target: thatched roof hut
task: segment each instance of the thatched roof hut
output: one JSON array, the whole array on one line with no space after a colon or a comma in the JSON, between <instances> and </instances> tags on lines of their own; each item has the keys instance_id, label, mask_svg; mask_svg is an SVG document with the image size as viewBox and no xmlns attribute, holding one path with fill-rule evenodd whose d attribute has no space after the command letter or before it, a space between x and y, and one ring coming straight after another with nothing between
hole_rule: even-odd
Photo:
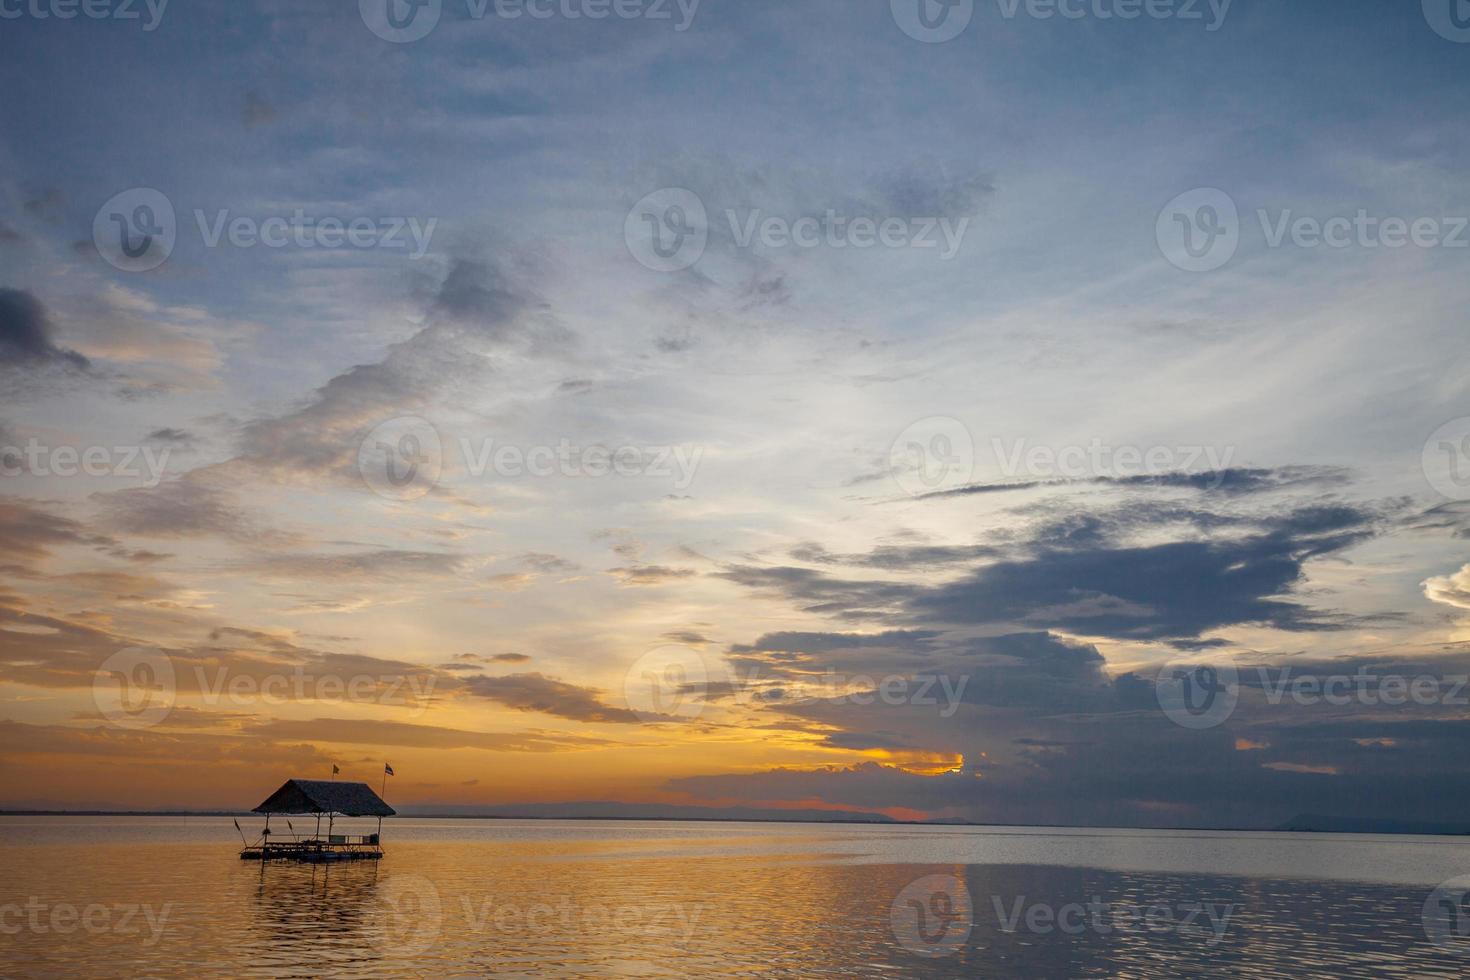
<instances>
[{"instance_id":1,"label":"thatched roof hut","mask_svg":"<svg viewBox=\"0 0 1470 980\"><path fill-rule=\"evenodd\" d=\"M381 817L395 815L395 811L365 783L357 782L290 779L252 812L267 814L339 814L350 817Z\"/></svg>"}]
</instances>

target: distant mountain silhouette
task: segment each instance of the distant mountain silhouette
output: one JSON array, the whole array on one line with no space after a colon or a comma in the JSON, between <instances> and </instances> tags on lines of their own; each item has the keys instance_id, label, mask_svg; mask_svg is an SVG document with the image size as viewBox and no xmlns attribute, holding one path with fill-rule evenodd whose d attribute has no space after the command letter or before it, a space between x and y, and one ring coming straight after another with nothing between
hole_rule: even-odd
<instances>
[{"instance_id":1,"label":"distant mountain silhouette","mask_svg":"<svg viewBox=\"0 0 1470 980\"><path fill-rule=\"evenodd\" d=\"M1328 816L1313 814L1303 814L1295 817L1278 827L1280 831L1369 834L1450 835L1470 835L1470 822L1455 824L1357 817Z\"/></svg>"},{"instance_id":2,"label":"distant mountain silhouette","mask_svg":"<svg viewBox=\"0 0 1470 980\"><path fill-rule=\"evenodd\" d=\"M581 802L502 805L436 806L400 807L402 816L446 816L548 819L630 819L727 820L892 823L898 822L885 815L858 811L803 809L766 809L735 806L726 808L652 803L637 804L606 801L585 801Z\"/></svg>"}]
</instances>

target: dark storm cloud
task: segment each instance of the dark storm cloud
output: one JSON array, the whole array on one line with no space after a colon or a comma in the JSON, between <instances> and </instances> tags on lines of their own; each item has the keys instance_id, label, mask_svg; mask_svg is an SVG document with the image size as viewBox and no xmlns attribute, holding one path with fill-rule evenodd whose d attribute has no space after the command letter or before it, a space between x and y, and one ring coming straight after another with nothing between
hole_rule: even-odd
<instances>
[{"instance_id":1,"label":"dark storm cloud","mask_svg":"<svg viewBox=\"0 0 1470 980\"><path fill-rule=\"evenodd\" d=\"M57 365L77 369L88 368L89 361L79 353L59 347L53 342L51 326L45 308L37 298L28 292L0 287L0 364L23 366L44 366Z\"/></svg>"},{"instance_id":2,"label":"dark storm cloud","mask_svg":"<svg viewBox=\"0 0 1470 980\"><path fill-rule=\"evenodd\" d=\"M964 579L919 592L905 607L910 616L949 623L992 623L1032 620L1052 627L1122 638L1151 639L1194 636L1229 624L1258 623L1289 630L1333 629L1342 624L1292 601L1273 597L1288 593L1301 579L1305 560L1342 549L1362 539L1362 534L1347 532L1320 537L1282 532L1236 540L1171 542L1158 545L1081 550L1047 549L1026 560L998 562L979 568Z\"/></svg>"},{"instance_id":3,"label":"dark storm cloud","mask_svg":"<svg viewBox=\"0 0 1470 980\"><path fill-rule=\"evenodd\" d=\"M611 706L603 702L601 693L595 689L576 685L537 673L526 673L494 677L476 677L465 680L465 688L471 694L519 711L543 713L578 721L626 724L640 724L643 720L638 714L628 709Z\"/></svg>"},{"instance_id":4,"label":"dark storm cloud","mask_svg":"<svg viewBox=\"0 0 1470 980\"><path fill-rule=\"evenodd\" d=\"M1380 515L1365 508L1333 504L1302 507L1277 515L1234 517L1156 507L1145 503L1097 513L1067 513L1031 528L1030 536L1011 542L1007 558L977 565L966 576L931 587L904 582L838 578L817 570L792 566L730 566L716 575L763 593L787 598L802 609L848 619L882 618L925 625L954 624L982 625L1027 624L1119 638L1144 639L1190 639L1214 628L1251 622L1289 630L1341 629L1345 618L1310 610L1285 596L1301 582L1306 561L1342 551L1373 536ZM1236 535L1148 544L1125 544L1125 536L1178 523L1182 518L1198 529L1218 524L1237 530ZM834 563L837 558L807 545L801 555ZM959 556L940 552L945 561ZM873 564L861 556L855 564Z\"/></svg>"},{"instance_id":5,"label":"dark storm cloud","mask_svg":"<svg viewBox=\"0 0 1470 980\"><path fill-rule=\"evenodd\" d=\"M1292 466L1273 469L1259 468L1230 468L1214 471L1143 474L1124 476L1100 476L1083 479L1034 480L1017 482L974 484L922 494L918 499L931 499L1011 492L1046 487L1107 487L1177 489L1217 493L1227 496L1238 496L1263 493L1298 487L1308 484L1342 484L1348 478L1343 470L1331 467Z\"/></svg>"}]
</instances>

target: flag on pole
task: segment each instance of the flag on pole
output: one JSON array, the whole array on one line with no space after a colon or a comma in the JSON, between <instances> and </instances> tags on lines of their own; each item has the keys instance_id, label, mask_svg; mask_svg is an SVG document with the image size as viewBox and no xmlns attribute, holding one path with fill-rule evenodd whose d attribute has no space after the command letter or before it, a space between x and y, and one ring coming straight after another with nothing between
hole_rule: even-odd
<instances>
[{"instance_id":1,"label":"flag on pole","mask_svg":"<svg viewBox=\"0 0 1470 980\"><path fill-rule=\"evenodd\" d=\"M395 775L394 771L390 765L385 763L384 768L384 774L390 776Z\"/></svg>"}]
</instances>

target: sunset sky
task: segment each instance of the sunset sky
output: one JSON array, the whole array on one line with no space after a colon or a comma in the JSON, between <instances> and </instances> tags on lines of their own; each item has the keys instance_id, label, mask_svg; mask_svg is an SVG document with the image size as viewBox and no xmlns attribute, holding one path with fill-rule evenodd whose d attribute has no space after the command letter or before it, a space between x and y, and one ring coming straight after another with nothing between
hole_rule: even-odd
<instances>
[{"instance_id":1,"label":"sunset sky","mask_svg":"<svg viewBox=\"0 0 1470 980\"><path fill-rule=\"evenodd\" d=\"M380 3L171 2L153 19L7 16L0 29L0 807L249 808L288 776L377 780L391 761L390 803L426 807L598 800L841 810L1002 822L1271 826L1302 812L1451 821L1470 804L1470 495L1469 41L1429 3L1199 3L1194 16L1039 16L995 0L930 10L971 19L946 41L910 19L906 1L632 3L612 17L508 16L445 0L425 37L385 40ZM1157 679L1178 660L1236 670L1235 710L1217 725L1178 724ZM1430 677L1436 694L1405 702L1268 697L1273 678Z\"/></svg>"}]
</instances>

